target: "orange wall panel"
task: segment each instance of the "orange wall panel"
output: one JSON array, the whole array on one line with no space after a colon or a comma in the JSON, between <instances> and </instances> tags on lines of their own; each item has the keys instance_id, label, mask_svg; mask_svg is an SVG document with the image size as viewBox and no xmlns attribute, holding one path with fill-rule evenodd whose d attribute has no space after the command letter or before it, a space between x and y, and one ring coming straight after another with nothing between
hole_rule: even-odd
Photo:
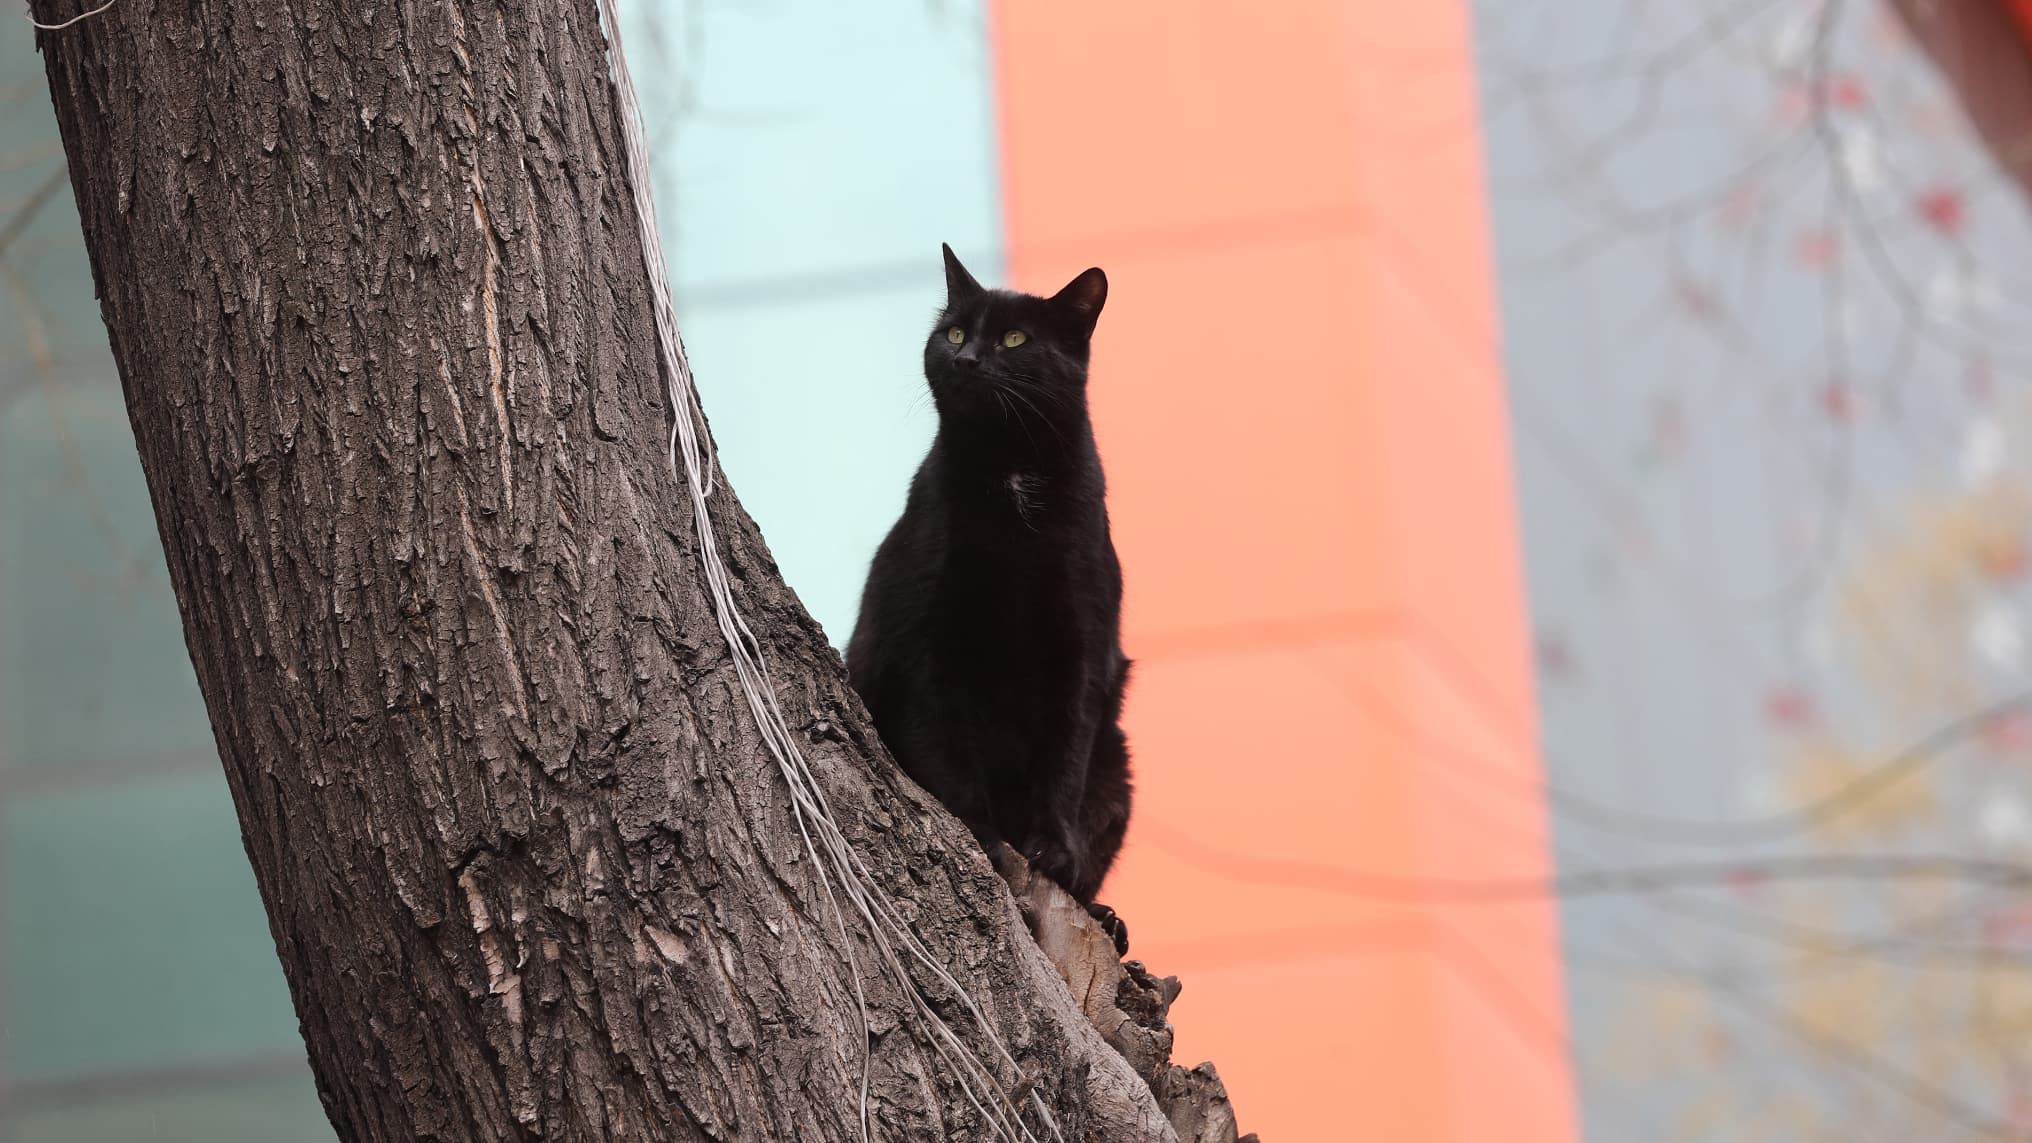
<instances>
[{"instance_id":1,"label":"orange wall panel","mask_svg":"<svg viewBox=\"0 0 2032 1143\"><path fill-rule=\"evenodd\" d=\"M1278 4L1001 0L995 15L1010 274L1018 287L1049 293L1090 263L1107 268L1112 290L1096 346L1092 395L1128 589L1125 642L1138 664L1127 714L1140 800L1123 860L1104 895L1130 922L1137 957L1186 981L1176 1012L1180 1061L1216 1060L1245 1128L1273 1140L1565 1143L1576 1138L1553 903L1542 898L1496 905L1405 894L1364 876L1543 878L1550 869L1508 440L1465 5L1283 0Z\"/></svg>"}]
</instances>

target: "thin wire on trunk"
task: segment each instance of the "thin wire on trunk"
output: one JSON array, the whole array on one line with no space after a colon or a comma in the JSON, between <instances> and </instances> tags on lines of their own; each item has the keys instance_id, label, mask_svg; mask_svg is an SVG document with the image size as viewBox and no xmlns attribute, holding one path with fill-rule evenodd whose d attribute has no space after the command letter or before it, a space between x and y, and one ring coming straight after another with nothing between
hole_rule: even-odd
<instances>
[{"instance_id":1,"label":"thin wire on trunk","mask_svg":"<svg viewBox=\"0 0 2032 1143\"><path fill-rule=\"evenodd\" d=\"M80 13L72 18L56 23L45 23L35 20L31 12L29 18L30 22L34 27L46 31L56 31L65 29L104 12L115 6L120 0L107 0L103 4Z\"/></svg>"}]
</instances>

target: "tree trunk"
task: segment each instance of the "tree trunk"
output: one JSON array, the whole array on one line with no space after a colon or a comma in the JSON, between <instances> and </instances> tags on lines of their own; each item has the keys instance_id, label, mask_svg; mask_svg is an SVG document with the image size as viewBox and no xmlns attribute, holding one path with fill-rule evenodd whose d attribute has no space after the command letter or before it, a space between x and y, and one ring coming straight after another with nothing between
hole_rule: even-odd
<instances>
[{"instance_id":1,"label":"tree trunk","mask_svg":"<svg viewBox=\"0 0 2032 1143\"><path fill-rule=\"evenodd\" d=\"M1986 0L1944 4L1934 0L1894 0L1892 6L1904 27L1931 60L1958 97L1968 121L2005 176L2015 182L2020 192L2032 197L2032 43L2028 43L2028 30L2010 9L2009 0Z\"/></svg>"},{"instance_id":2,"label":"tree trunk","mask_svg":"<svg viewBox=\"0 0 2032 1143\"><path fill-rule=\"evenodd\" d=\"M595 0L530 0L514 5L326 0L128 0L41 39L92 264L198 677L326 1109L343 1140L838 1140L883 1139L990 1139L984 1113L1015 1106L1037 1139L1174 1139L1148 1083L1095 1030L965 831L894 769L821 632L782 582L753 525L723 483L708 498L730 584L840 829L919 937L979 1006L980 1021L921 964L906 989L811 856L781 772L752 716L702 575L692 500L667 467L670 418L630 182ZM936 1012L988 1071L970 1096L924 1013ZM45 24L77 14L76 0L34 0Z\"/></svg>"}]
</instances>

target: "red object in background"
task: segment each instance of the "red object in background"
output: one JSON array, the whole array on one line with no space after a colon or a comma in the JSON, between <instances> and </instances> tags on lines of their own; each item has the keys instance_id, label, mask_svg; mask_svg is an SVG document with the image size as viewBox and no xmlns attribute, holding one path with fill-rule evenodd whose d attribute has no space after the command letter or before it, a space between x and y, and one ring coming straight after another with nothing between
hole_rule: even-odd
<instances>
[{"instance_id":1,"label":"red object in background","mask_svg":"<svg viewBox=\"0 0 2032 1143\"><path fill-rule=\"evenodd\" d=\"M2026 35L2028 45L2032 45L2032 0L2009 0L2012 9Z\"/></svg>"},{"instance_id":2,"label":"red object in background","mask_svg":"<svg viewBox=\"0 0 2032 1143\"><path fill-rule=\"evenodd\" d=\"M2032 1128L2032 1096L2022 1091L2013 1091L2009 1097L2008 1104L2008 1122L2010 1127L2021 1132Z\"/></svg>"},{"instance_id":3,"label":"red object in background","mask_svg":"<svg viewBox=\"0 0 2032 1143\"><path fill-rule=\"evenodd\" d=\"M1578 1138L1553 900L1392 902L1348 888L1362 870L1396 877L1546 879L1551 863L1479 134L1470 126L1406 149L1407 131L1478 121L1467 3L1361 4L1330 0L1180 6L1154 0L1002 0L994 6L1010 279L1021 289L1051 291L1095 263L1111 278L1090 389L1126 580L1124 647L1136 664L1126 715L1139 799L1121 864L1102 893L1133 929L1136 956L1183 979L1174 1059L1215 1061L1245 1128L1272 1140L1569 1143ZM1461 782L1406 725L1448 744L1490 771Z\"/></svg>"},{"instance_id":4,"label":"red object in background","mask_svg":"<svg viewBox=\"0 0 2032 1143\"><path fill-rule=\"evenodd\" d=\"M1831 421L1847 423L1855 418L1855 400L1853 388L1843 381L1830 381L1823 386L1820 393L1820 404L1824 415Z\"/></svg>"},{"instance_id":5,"label":"red object in background","mask_svg":"<svg viewBox=\"0 0 2032 1143\"><path fill-rule=\"evenodd\" d=\"M1993 581L2000 584L2011 584L2023 579L2031 562L2024 542L2020 540L1982 553L1980 563L1984 572Z\"/></svg>"},{"instance_id":6,"label":"red object in background","mask_svg":"<svg viewBox=\"0 0 2032 1143\"><path fill-rule=\"evenodd\" d=\"M2025 906L2008 906L1986 914L1980 922L1981 941L1990 950L2021 950L2032 943L2032 909Z\"/></svg>"},{"instance_id":7,"label":"red object in background","mask_svg":"<svg viewBox=\"0 0 2032 1143\"><path fill-rule=\"evenodd\" d=\"M1980 733L1980 739L1985 748L1994 753L2013 753L2032 747L2032 716L2022 711L2011 711L1985 722Z\"/></svg>"},{"instance_id":8,"label":"red object in background","mask_svg":"<svg viewBox=\"0 0 2032 1143\"><path fill-rule=\"evenodd\" d=\"M1966 203L1960 189L1949 186L1938 186L1924 190L1914 201L1914 208L1929 227L1947 236L1959 236L1964 226L1966 215Z\"/></svg>"},{"instance_id":9,"label":"red object in background","mask_svg":"<svg viewBox=\"0 0 2032 1143\"><path fill-rule=\"evenodd\" d=\"M1671 286L1671 293L1676 303L1693 319L1705 324L1715 324L1722 315L1722 305L1714 291L1706 285L1693 279L1681 276L1674 279Z\"/></svg>"},{"instance_id":10,"label":"red object in background","mask_svg":"<svg viewBox=\"0 0 2032 1143\"><path fill-rule=\"evenodd\" d=\"M1813 228L1801 232L1795 239L1795 257L1801 266L1813 269L1822 269L1832 264L1840 253L1840 241L1837 233L1825 228Z\"/></svg>"},{"instance_id":11,"label":"red object in background","mask_svg":"<svg viewBox=\"0 0 2032 1143\"><path fill-rule=\"evenodd\" d=\"M1831 77L1828 82L1827 97L1829 106L1837 110L1861 110L1869 104L1868 88L1859 77L1849 73L1840 73Z\"/></svg>"},{"instance_id":12,"label":"red object in background","mask_svg":"<svg viewBox=\"0 0 2032 1143\"><path fill-rule=\"evenodd\" d=\"M1790 685L1781 685L1768 692L1765 698L1764 711L1767 723L1777 729L1796 730L1813 725L1816 719L1816 708L1812 699L1802 691Z\"/></svg>"},{"instance_id":13,"label":"red object in background","mask_svg":"<svg viewBox=\"0 0 2032 1143\"><path fill-rule=\"evenodd\" d=\"M1744 179L1731 187L1723 197L1720 214L1724 223L1732 230L1740 230L1756 220L1763 207L1761 190L1756 183Z\"/></svg>"}]
</instances>

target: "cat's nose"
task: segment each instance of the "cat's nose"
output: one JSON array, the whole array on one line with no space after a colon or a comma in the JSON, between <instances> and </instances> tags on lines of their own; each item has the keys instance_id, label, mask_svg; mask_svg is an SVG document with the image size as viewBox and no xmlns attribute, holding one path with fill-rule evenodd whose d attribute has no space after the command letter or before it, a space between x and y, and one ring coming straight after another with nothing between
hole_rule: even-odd
<instances>
[{"instance_id":1,"label":"cat's nose","mask_svg":"<svg viewBox=\"0 0 2032 1143\"><path fill-rule=\"evenodd\" d=\"M955 366L965 370L972 370L978 367L980 360L978 356L963 353L954 357Z\"/></svg>"}]
</instances>

